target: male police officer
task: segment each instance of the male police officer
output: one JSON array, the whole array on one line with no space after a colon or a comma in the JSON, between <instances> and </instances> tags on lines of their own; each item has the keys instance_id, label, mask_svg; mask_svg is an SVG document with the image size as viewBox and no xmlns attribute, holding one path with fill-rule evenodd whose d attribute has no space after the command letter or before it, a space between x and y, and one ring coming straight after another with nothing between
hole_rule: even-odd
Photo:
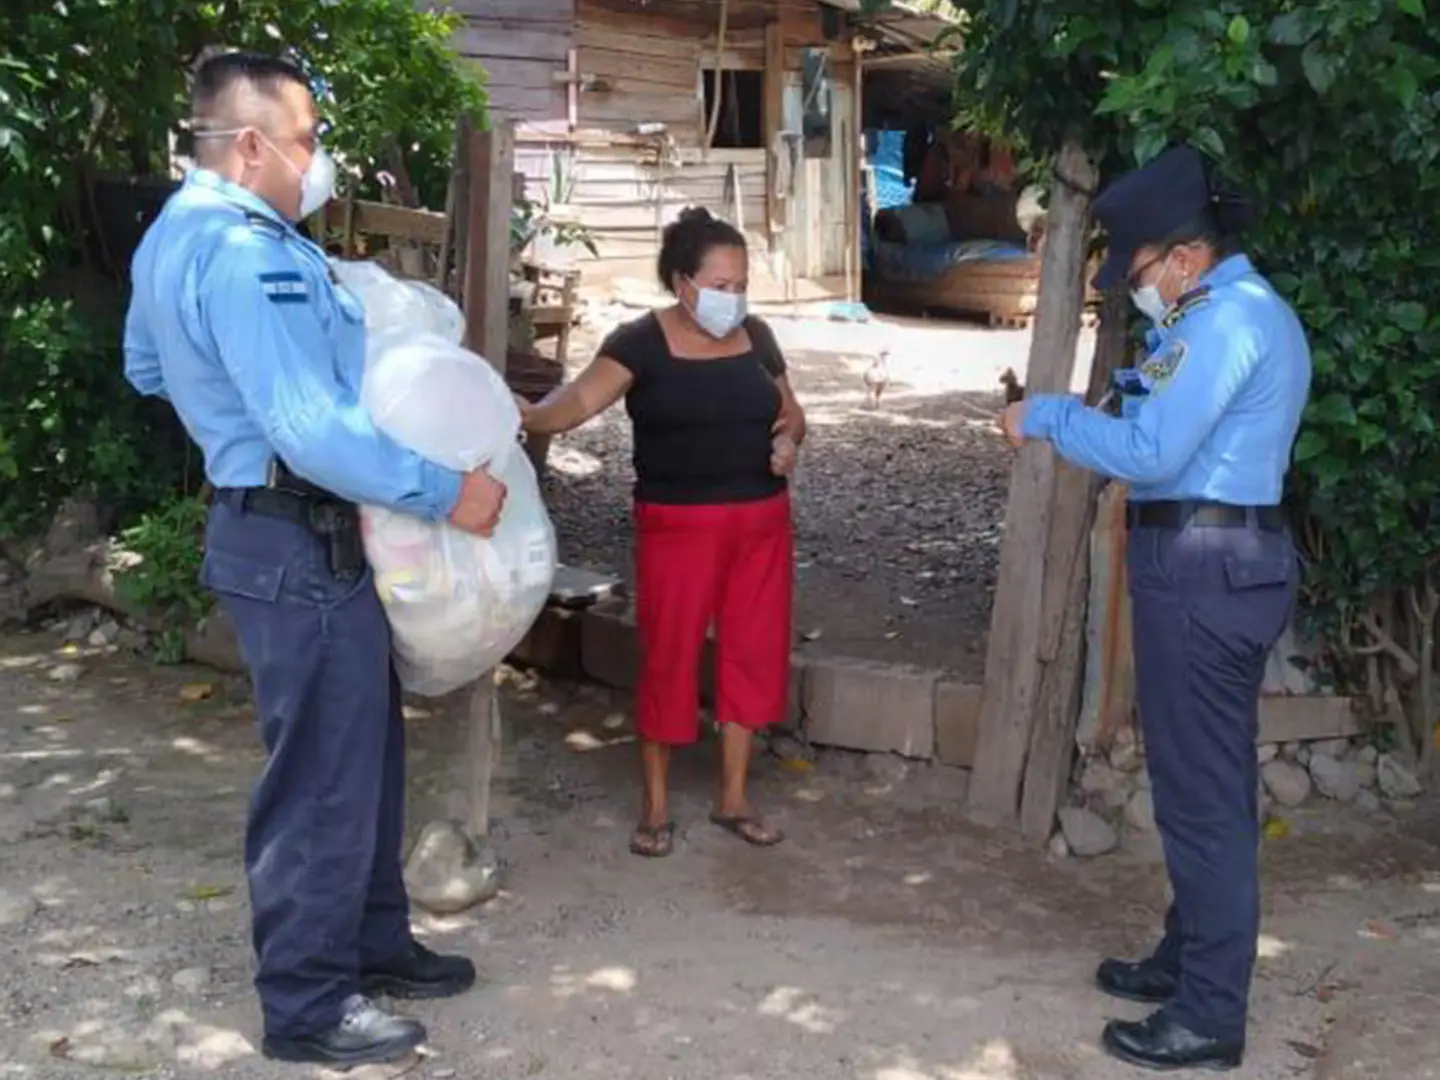
<instances>
[{"instance_id":1,"label":"male police officer","mask_svg":"<svg viewBox=\"0 0 1440 1080\"><path fill-rule=\"evenodd\" d=\"M1240 200L1214 195L1198 153L1180 146L1116 182L1096 200L1095 214L1108 233L1109 253L1095 284L1103 289L1127 281L1136 306L1154 322L1141 368L1120 373L1121 416L1109 416L1062 395L1037 396L1008 408L1002 424L1013 442L1047 439L1062 457L1130 486L1128 558L1140 715L1159 827L1174 895L1163 941L1152 956L1138 963L1104 962L1097 973L1101 988L1118 997L1163 1005L1143 1023L1111 1022L1103 1035L1108 1052L1133 1064L1157 1069L1237 1067L1244 1052L1248 995L1259 929L1256 712L1267 656L1288 622L1298 579L1297 559L1278 505L1310 379L1310 352L1298 317L1229 240L1247 216Z\"/></svg>"},{"instance_id":2,"label":"male police officer","mask_svg":"<svg viewBox=\"0 0 1440 1080\"><path fill-rule=\"evenodd\" d=\"M419 458L378 432L358 403L364 344L363 310L332 282L323 253L296 231L293 222L319 209L329 199L335 170L319 144L315 105L301 71L278 59L235 52L206 61L196 75L193 104L198 164L146 234L133 263L134 294L125 332L126 375L140 392L166 396L203 452L208 479L218 489L207 532L203 577L232 619L250 672L268 762L253 794L245 846L267 1057L347 1066L402 1057L426 1037L419 1022L389 1015L368 1002L364 992L421 999L464 992L476 978L469 959L438 956L413 941L401 871L404 739L387 624L359 545L356 503L375 504L486 535L498 520L505 488L482 471L460 476Z\"/></svg>"}]
</instances>

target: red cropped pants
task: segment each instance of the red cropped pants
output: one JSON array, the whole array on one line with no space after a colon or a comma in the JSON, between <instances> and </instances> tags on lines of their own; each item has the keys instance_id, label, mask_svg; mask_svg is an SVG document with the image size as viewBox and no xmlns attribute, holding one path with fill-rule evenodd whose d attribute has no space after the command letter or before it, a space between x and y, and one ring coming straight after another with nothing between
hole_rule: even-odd
<instances>
[{"instance_id":1,"label":"red cropped pants","mask_svg":"<svg viewBox=\"0 0 1440 1080\"><path fill-rule=\"evenodd\" d=\"M793 532L789 494L783 493L763 500L717 505L635 504L637 613L641 658L637 703L637 730L642 739L676 746L697 740L700 668L708 631L715 627L716 720L757 730L782 721L787 710L793 586Z\"/></svg>"}]
</instances>

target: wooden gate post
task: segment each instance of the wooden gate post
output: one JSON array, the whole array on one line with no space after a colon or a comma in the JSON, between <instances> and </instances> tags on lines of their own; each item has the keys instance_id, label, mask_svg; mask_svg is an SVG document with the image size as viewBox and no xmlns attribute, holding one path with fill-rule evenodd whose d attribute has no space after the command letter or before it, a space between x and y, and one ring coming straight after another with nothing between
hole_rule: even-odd
<instances>
[{"instance_id":1,"label":"wooden gate post","mask_svg":"<svg viewBox=\"0 0 1440 1080\"><path fill-rule=\"evenodd\" d=\"M1019 450L1011 477L999 576L992 611L976 757L968 797L970 814L985 823L1018 826L1030 764L1044 748L1032 744L1038 715L1069 706L1063 699L1070 678L1045 670L1059 658L1061 633L1067 610L1084 599L1076 594L1071 574L1089 499L1057 489L1057 460L1048 442L1033 442ZM1050 199L1037 309L1026 380L1027 393L1067 393L1071 384L1083 304L1090 203L1098 178L1097 169L1077 139L1071 137L1060 150ZM1048 835L1058 794L1041 797L1038 788L1051 780L1032 774L1039 800L1026 811L1028 829ZM1083 671L1083 648L1066 649L1066 665ZM1058 757L1043 769L1050 774Z\"/></svg>"},{"instance_id":2,"label":"wooden gate post","mask_svg":"<svg viewBox=\"0 0 1440 1080\"><path fill-rule=\"evenodd\" d=\"M510 231L514 194L515 146L513 124L497 117L492 130L468 132L468 201L464 305L467 347L485 357L503 378L507 371L510 280ZM477 681L469 703L470 834L477 839L488 838L491 783L501 737L501 721L495 670L490 670Z\"/></svg>"}]
</instances>

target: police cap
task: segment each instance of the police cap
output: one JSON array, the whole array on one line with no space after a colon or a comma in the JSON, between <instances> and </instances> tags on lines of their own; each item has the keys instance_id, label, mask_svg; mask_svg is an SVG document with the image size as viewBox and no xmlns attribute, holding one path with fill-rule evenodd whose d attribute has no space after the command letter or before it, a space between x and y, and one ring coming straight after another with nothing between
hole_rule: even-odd
<instances>
[{"instance_id":1,"label":"police cap","mask_svg":"<svg viewBox=\"0 0 1440 1080\"><path fill-rule=\"evenodd\" d=\"M1191 147L1182 145L1168 150L1143 167L1121 176L1098 196L1093 206L1093 213L1107 234L1108 254L1093 283L1097 289L1106 290L1128 278L1135 253L1143 247L1159 242L1202 215L1212 202L1212 194L1204 162L1199 153Z\"/></svg>"}]
</instances>

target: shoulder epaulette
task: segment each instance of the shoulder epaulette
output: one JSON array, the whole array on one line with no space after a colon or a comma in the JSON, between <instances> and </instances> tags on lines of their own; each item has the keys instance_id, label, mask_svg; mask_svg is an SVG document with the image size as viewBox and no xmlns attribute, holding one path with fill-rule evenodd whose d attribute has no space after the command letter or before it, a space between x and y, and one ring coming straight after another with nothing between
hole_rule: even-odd
<instances>
[{"instance_id":1,"label":"shoulder epaulette","mask_svg":"<svg viewBox=\"0 0 1440 1080\"><path fill-rule=\"evenodd\" d=\"M1165 315L1161 322L1161 327L1168 330L1172 328L1185 318L1188 314L1207 303L1211 292L1210 286L1203 285L1182 295Z\"/></svg>"},{"instance_id":2,"label":"shoulder epaulette","mask_svg":"<svg viewBox=\"0 0 1440 1080\"><path fill-rule=\"evenodd\" d=\"M284 239L286 232L283 226L272 218L256 211L246 211L246 221L250 226L258 231L264 232L277 239Z\"/></svg>"}]
</instances>

